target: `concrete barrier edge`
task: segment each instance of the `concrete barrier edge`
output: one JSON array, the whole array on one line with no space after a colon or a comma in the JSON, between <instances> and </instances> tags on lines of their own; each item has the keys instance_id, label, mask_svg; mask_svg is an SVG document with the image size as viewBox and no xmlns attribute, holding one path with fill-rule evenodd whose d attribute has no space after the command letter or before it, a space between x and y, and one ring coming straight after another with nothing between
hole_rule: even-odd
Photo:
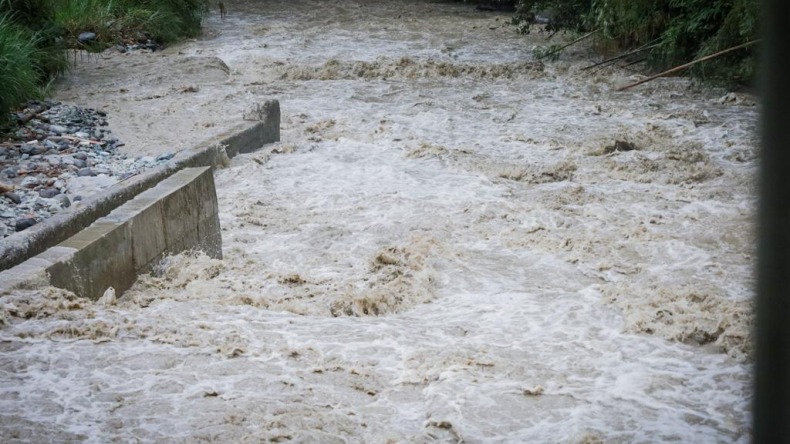
<instances>
[{"instance_id":1,"label":"concrete barrier edge","mask_svg":"<svg viewBox=\"0 0 790 444\"><path fill-rule=\"evenodd\" d=\"M196 147L179 152L168 163L118 183L106 190L85 200L81 206L68 209L24 231L7 237L0 242L0 270L7 270L35 256L73 236L113 210L181 169L202 166L214 166L222 162L224 150L228 157L234 157L237 153L253 151L268 143L279 141L279 106L277 115L263 121L245 121L226 132L204 142Z\"/></svg>"}]
</instances>

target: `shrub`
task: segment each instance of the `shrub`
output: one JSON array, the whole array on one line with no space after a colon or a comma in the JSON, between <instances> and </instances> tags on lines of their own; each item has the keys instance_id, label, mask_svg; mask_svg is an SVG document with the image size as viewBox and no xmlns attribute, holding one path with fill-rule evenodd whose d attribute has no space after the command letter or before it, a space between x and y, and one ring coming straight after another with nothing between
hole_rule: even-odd
<instances>
[{"instance_id":1,"label":"shrub","mask_svg":"<svg viewBox=\"0 0 790 444\"><path fill-rule=\"evenodd\" d=\"M122 25L128 29L134 29L151 35L154 39L164 43L170 43L185 37L193 37L199 35L203 16L208 12L209 2L205 0L120 0L119 4L124 13L120 18Z\"/></svg>"},{"instance_id":2,"label":"shrub","mask_svg":"<svg viewBox=\"0 0 790 444\"><path fill-rule=\"evenodd\" d=\"M193 37L200 34L202 19L208 9L208 0L37 0L45 3L52 12L52 21L55 27L59 29L68 42L70 47L98 51L124 38L139 39L152 39L161 43L170 43L185 37ZM87 31L97 34L96 42L87 47L77 42L77 35Z\"/></svg>"},{"instance_id":3,"label":"shrub","mask_svg":"<svg viewBox=\"0 0 790 444\"><path fill-rule=\"evenodd\" d=\"M623 50L648 44L658 43L657 47L649 52L648 61L656 70L678 65L756 39L758 24L758 0L520 0L514 22L521 24L530 19L536 11L549 10L554 14L546 29L553 31L565 29L572 30L602 29L604 38L617 43ZM753 54L748 48L695 66L691 71L693 75L718 83L747 83L753 78L756 64Z\"/></svg>"},{"instance_id":4,"label":"shrub","mask_svg":"<svg viewBox=\"0 0 790 444\"><path fill-rule=\"evenodd\" d=\"M520 26L521 33L527 33L529 30L528 24L533 21L536 13L542 12L546 12L550 14L549 22L546 26L546 30L553 32L564 30L570 30L581 31L585 29L588 21L588 17L591 6L591 0L519 0L516 7L516 13L514 17L514 24L520 25L523 24L527 26Z\"/></svg>"}]
</instances>

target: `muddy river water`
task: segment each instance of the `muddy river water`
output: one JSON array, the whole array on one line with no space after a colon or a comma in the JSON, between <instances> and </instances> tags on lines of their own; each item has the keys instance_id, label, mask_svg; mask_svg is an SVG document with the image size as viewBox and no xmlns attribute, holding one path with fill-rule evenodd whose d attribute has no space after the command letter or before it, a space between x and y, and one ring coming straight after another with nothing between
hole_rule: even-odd
<instances>
[{"instance_id":1,"label":"muddy river water","mask_svg":"<svg viewBox=\"0 0 790 444\"><path fill-rule=\"evenodd\" d=\"M19 291L0 298L0 432L6 441L283 442L748 442L750 436L751 342L757 109L748 98L699 87L681 79L662 79L623 93L613 90L638 78L627 70L581 71L593 59L573 52L550 64L533 60L532 46L546 44L544 35L518 36L504 14L481 13L461 4L408 1L226 1L228 18L209 17L205 37L154 54L116 55L82 62L59 87L58 98L108 110L112 127L134 153L181 148L229 128L248 104L274 97L282 102L282 142L237 158L215 174L220 205L224 260L189 254L169 258L155 274L144 276L115 303L92 303L51 287Z\"/></svg>"}]
</instances>

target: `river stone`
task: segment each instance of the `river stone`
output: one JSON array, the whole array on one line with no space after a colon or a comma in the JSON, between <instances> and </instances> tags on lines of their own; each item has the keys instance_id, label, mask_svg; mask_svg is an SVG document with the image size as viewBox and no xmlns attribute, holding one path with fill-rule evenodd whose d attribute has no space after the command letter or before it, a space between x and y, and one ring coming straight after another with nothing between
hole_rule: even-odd
<instances>
[{"instance_id":1,"label":"river stone","mask_svg":"<svg viewBox=\"0 0 790 444\"><path fill-rule=\"evenodd\" d=\"M59 194L54 198L62 208L66 208L70 207L71 203L71 202L67 196L63 194Z\"/></svg>"},{"instance_id":2,"label":"river stone","mask_svg":"<svg viewBox=\"0 0 790 444\"><path fill-rule=\"evenodd\" d=\"M41 189L39 192L39 196L43 198L52 198L60 194L60 190L59 190L55 188L44 188L46 189Z\"/></svg>"},{"instance_id":3,"label":"river stone","mask_svg":"<svg viewBox=\"0 0 790 444\"><path fill-rule=\"evenodd\" d=\"M26 188L30 188L35 187L41 184L41 180L34 176L26 176L22 181L20 185L21 187Z\"/></svg>"},{"instance_id":4,"label":"river stone","mask_svg":"<svg viewBox=\"0 0 790 444\"><path fill-rule=\"evenodd\" d=\"M3 194L5 198L16 204L20 204L22 202L21 198L17 193L11 192L7 192Z\"/></svg>"},{"instance_id":5,"label":"river stone","mask_svg":"<svg viewBox=\"0 0 790 444\"><path fill-rule=\"evenodd\" d=\"M56 133L56 135L63 135L61 134L67 132L67 128L64 127L60 125L53 124L51 125L50 126L50 131L54 133Z\"/></svg>"},{"instance_id":6,"label":"river stone","mask_svg":"<svg viewBox=\"0 0 790 444\"><path fill-rule=\"evenodd\" d=\"M85 168L81 168L77 171L77 175L81 177L94 176L98 175L97 174L93 169L88 167L83 167Z\"/></svg>"},{"instance_id":7,"label":"river stone","mask_svg":"<svg viewBox=\"0 0 790 444\"><path fill-rule=\"evenodd\" d=\"M97 36L95 33L91 32L81 32L78 36L78 41L81 43L87 43L96 40Z\"/></svg>"},{"instance_id":8,"label":"river stone","mask_svg":"<svg viewBox=\"0 0 790 444\"><path fill-rule=\"evenodd\" d=\"M36 224L37 223L35 219L33 218L21 218L16 220L15 225L15 231L17 232L22 231Z\"/></svg>"},{"instance_id":9,"label":"river stone","mask_svg":"<svg viewBox=\"0 0 790 444\"><path fill-rule=\"evenodd\" d=\"M47 139L44 141L44 145L47 149L52 150L60 150L60 146L52 140Z\"/></svg>"}]
</instances>

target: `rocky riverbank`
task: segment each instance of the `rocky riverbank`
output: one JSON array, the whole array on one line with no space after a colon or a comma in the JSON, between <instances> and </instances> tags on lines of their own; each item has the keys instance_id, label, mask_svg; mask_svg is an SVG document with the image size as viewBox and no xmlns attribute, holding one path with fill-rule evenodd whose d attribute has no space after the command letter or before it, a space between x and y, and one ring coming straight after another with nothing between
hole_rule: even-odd
<instances>
[{"instance_id":1,"label":"rocky riverbank","mask_svg":"<svg viewBox=\"0 0 790 444\"><path fill-rule=\"evenodd\" d=\"M105 111L80 107L54 101L30 102L26 108L13 114L20 126L0 144L0 238L28 228L72 205L79 205L84 196L101 190L171 158L174 153L136 157L120 152L118 148L125 144L112 134L108 124Z\"/></svg>"}]
</instances>

